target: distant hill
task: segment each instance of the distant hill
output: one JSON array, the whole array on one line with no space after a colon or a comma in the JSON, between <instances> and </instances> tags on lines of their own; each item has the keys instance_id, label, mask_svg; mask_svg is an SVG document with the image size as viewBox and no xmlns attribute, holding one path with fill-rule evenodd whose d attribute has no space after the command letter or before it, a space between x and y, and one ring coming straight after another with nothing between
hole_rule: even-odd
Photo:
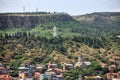
<instances>
[{"instance_id":1,"label":"distant hill","mask_svg":"<svg viewBox=\"0 0 120 80\"><path fill-rule=\"evenodd\" d=\"M80 22L81 25L95 29L96 29L103 32L103 31L107 31L105 32L110 31L115 32L115 30L117 34L117 32L120 33L120 12L95 12L97 13L93 13L84 15L77 16L73 16L74 19Z\"/></svg>"},{"instance_id":2,"label":"distant hill","mask_svg":"<svg viewBox=\"0 0 120 80\"><path fill-rule=\"evenodd\" d=\"M1 13L0 16L0 30L6 30L6 32L13 30L18 31L20 31L20 29L24 29L25 31L28 30L32 30L30 31L34 32L42 28L47 29L48 29L52 30L53 26L57 26L59 28L64 28L64 31L68 33L76 33L84 35L93 36L97 35L98 36L105 34L103 35L119 35L120 33L120 13L118 12L101 12L89 14L84 15L76 16L71 17L69 14L63 13L51 13L44 12L40 12L36 13ZM15 29L16 27L17 29L17 30Z\"/></svg>"}]
</instances>

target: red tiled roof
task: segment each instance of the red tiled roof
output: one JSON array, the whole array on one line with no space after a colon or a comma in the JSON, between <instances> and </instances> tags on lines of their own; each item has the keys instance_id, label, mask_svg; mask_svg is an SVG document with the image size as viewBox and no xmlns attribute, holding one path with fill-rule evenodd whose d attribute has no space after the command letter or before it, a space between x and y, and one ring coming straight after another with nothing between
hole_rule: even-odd
<instances>
[{"instance_id":1,"label":"red tiled roof","mask_svg":"<svg viewBox=\"0 0 120 80\"><path fill-rule=\"evenodd\" d=\"M106 67L108 65L102 62L100 62L100 64L102 67Z\"/></svg>"},{"instance_id":2,"label":"red tiled roof","mask_svg":"<svg viewBox=\"0 0 120 80\"><path fill-rule=\"evenodd\" d=\"M99 77L99 79L103 77L97 76L85 76L86 79L98 79Z\"/></svg>"},{"instance_id":3,"label":"red tiled roof","mask_svg":"<svg viewBox=\"0 0 120 80\"><path fill-rule=\"evenodd\" d=\"M1 67L0 66L0 70L3 70L7 68Z\"/></svg>"},{"instance_id":4,"label":"red tiled roof","mask_svg":"<svg viewBox=\"0 0 120 80\"><path fill-rule=\"evenodd\" d=\"M34 75L34 77L39 77L40 75L40 73L39 72L35 72Z\"/></svg>"},{"instance_id":5,"label":"red tiled roof","mask_svg":"<svg viewBox=\"0 0 120 80\"><path fill-rule=\"evenodd\" d=\"M11 76L7 74L0 74L0 80L2 79L3 80L10 80Z\"/></svg>"},{"instance_id":6,"label":"red tiled roof","mask_svg":"<svg viewBox=\"0 0 120 80\"><path fill-rule=\"evenodd\" d=\"M114 70L116 67L116 65L110 65L109 68L109 70Z\"/></svg>"},{"instance_id":7,"label":"red tiled roof","mask_svg":"<svg viewBox=\"0 0 120 80\"><path fill-rule=\"evenodd\" d=\"M106 76L107 74L107 79L115 78L119 78L119 74L117 73L107 73Z\"/></svg>"}]
</instances>

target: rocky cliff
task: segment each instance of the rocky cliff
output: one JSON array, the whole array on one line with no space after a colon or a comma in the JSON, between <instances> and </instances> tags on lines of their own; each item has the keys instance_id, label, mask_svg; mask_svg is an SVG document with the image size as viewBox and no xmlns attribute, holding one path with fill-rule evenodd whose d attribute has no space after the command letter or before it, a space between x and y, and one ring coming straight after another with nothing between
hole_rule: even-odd
<instances>
[{"instance_id":1,"label":"rocky cliff","mask_svg":"<svg viewBox=\"0 0 120 80\"><path fill-rule=\"evenodd\" d=\"M73 20L72 17L67 14L63 13L46 13L48 14L41 13L43 14L39 13L8 13L4 14L0 14L0 29L13 28L11 27L22 28L31 28L37 25L38 24L40 24L50 22L64 22L68 21Z\"/></svg>"}]
</instances>

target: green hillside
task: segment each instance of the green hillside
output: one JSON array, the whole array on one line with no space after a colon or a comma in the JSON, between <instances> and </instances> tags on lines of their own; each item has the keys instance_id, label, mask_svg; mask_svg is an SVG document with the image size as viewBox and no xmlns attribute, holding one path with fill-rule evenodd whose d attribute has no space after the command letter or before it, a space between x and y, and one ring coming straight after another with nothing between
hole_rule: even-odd
<instances>
[{"instance_id":1,"label":"green hillside","mask_svg":"<svg viewBox=\"0 0 120 80\"><path fill-rule=\"evenodd\" d=\"M116 34L120 34L120 12L97 12L99 13L95 13L83 15L77 16L73 16L73 18L80 22L80 24L84 26L89 27L94 30L97 32L95 33L100 33L98 32L103 33L109 33L109 35Z\"/></svg>"},{"instance_id":2,"label":"green hillside","mask_svg":"<svg viewBox=\"0 0 120 80\"><path fill-rule=\"evenodd\" d=\"M66 62L69 63L74 63L77 61L77 57L79 54L83 54L85 58L85 60L90 61L95 59L99 61L107 63L111 63L114 62L116 57L120 60L120 56L117 55L120 53L120 41L118 37L117 37L120 33L120 29L119 25L120 17L119 13L97 13L89 14L81 16L76 16L72 17L69 15L65 13L13 13L7 13L5 14L0 14L0 61L4 62L9 64L17 60L18 62L29 61L32 63L45 63L49 61L52 61L58 63ZM53 27L56 26L57 28L57 32L58 36L57 37L53 37Z\"/></svg>"}]
</instances>

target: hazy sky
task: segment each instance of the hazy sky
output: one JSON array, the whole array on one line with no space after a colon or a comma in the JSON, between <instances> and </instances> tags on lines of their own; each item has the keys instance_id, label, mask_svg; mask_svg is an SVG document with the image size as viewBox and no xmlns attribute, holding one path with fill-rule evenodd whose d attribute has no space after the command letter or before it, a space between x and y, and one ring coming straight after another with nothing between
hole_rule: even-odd
<instances>
[{"instance_id":1,"label":"hazy sky","mask_svg":"<svg viewBox=\"0 0 120 80\"><path fill-rule=\"evenodd\" d=\"M25 11L28 12L32 12L34 11L35 13L36 9L37 7L38 9L38 11L56 12L66 12L72 15L76 15L89 13L96 12L117 12L119 11L120 13L120 0L0 0L0 12L23 12L23 5L25 5Z\"/></svg>"}]
</instances>

